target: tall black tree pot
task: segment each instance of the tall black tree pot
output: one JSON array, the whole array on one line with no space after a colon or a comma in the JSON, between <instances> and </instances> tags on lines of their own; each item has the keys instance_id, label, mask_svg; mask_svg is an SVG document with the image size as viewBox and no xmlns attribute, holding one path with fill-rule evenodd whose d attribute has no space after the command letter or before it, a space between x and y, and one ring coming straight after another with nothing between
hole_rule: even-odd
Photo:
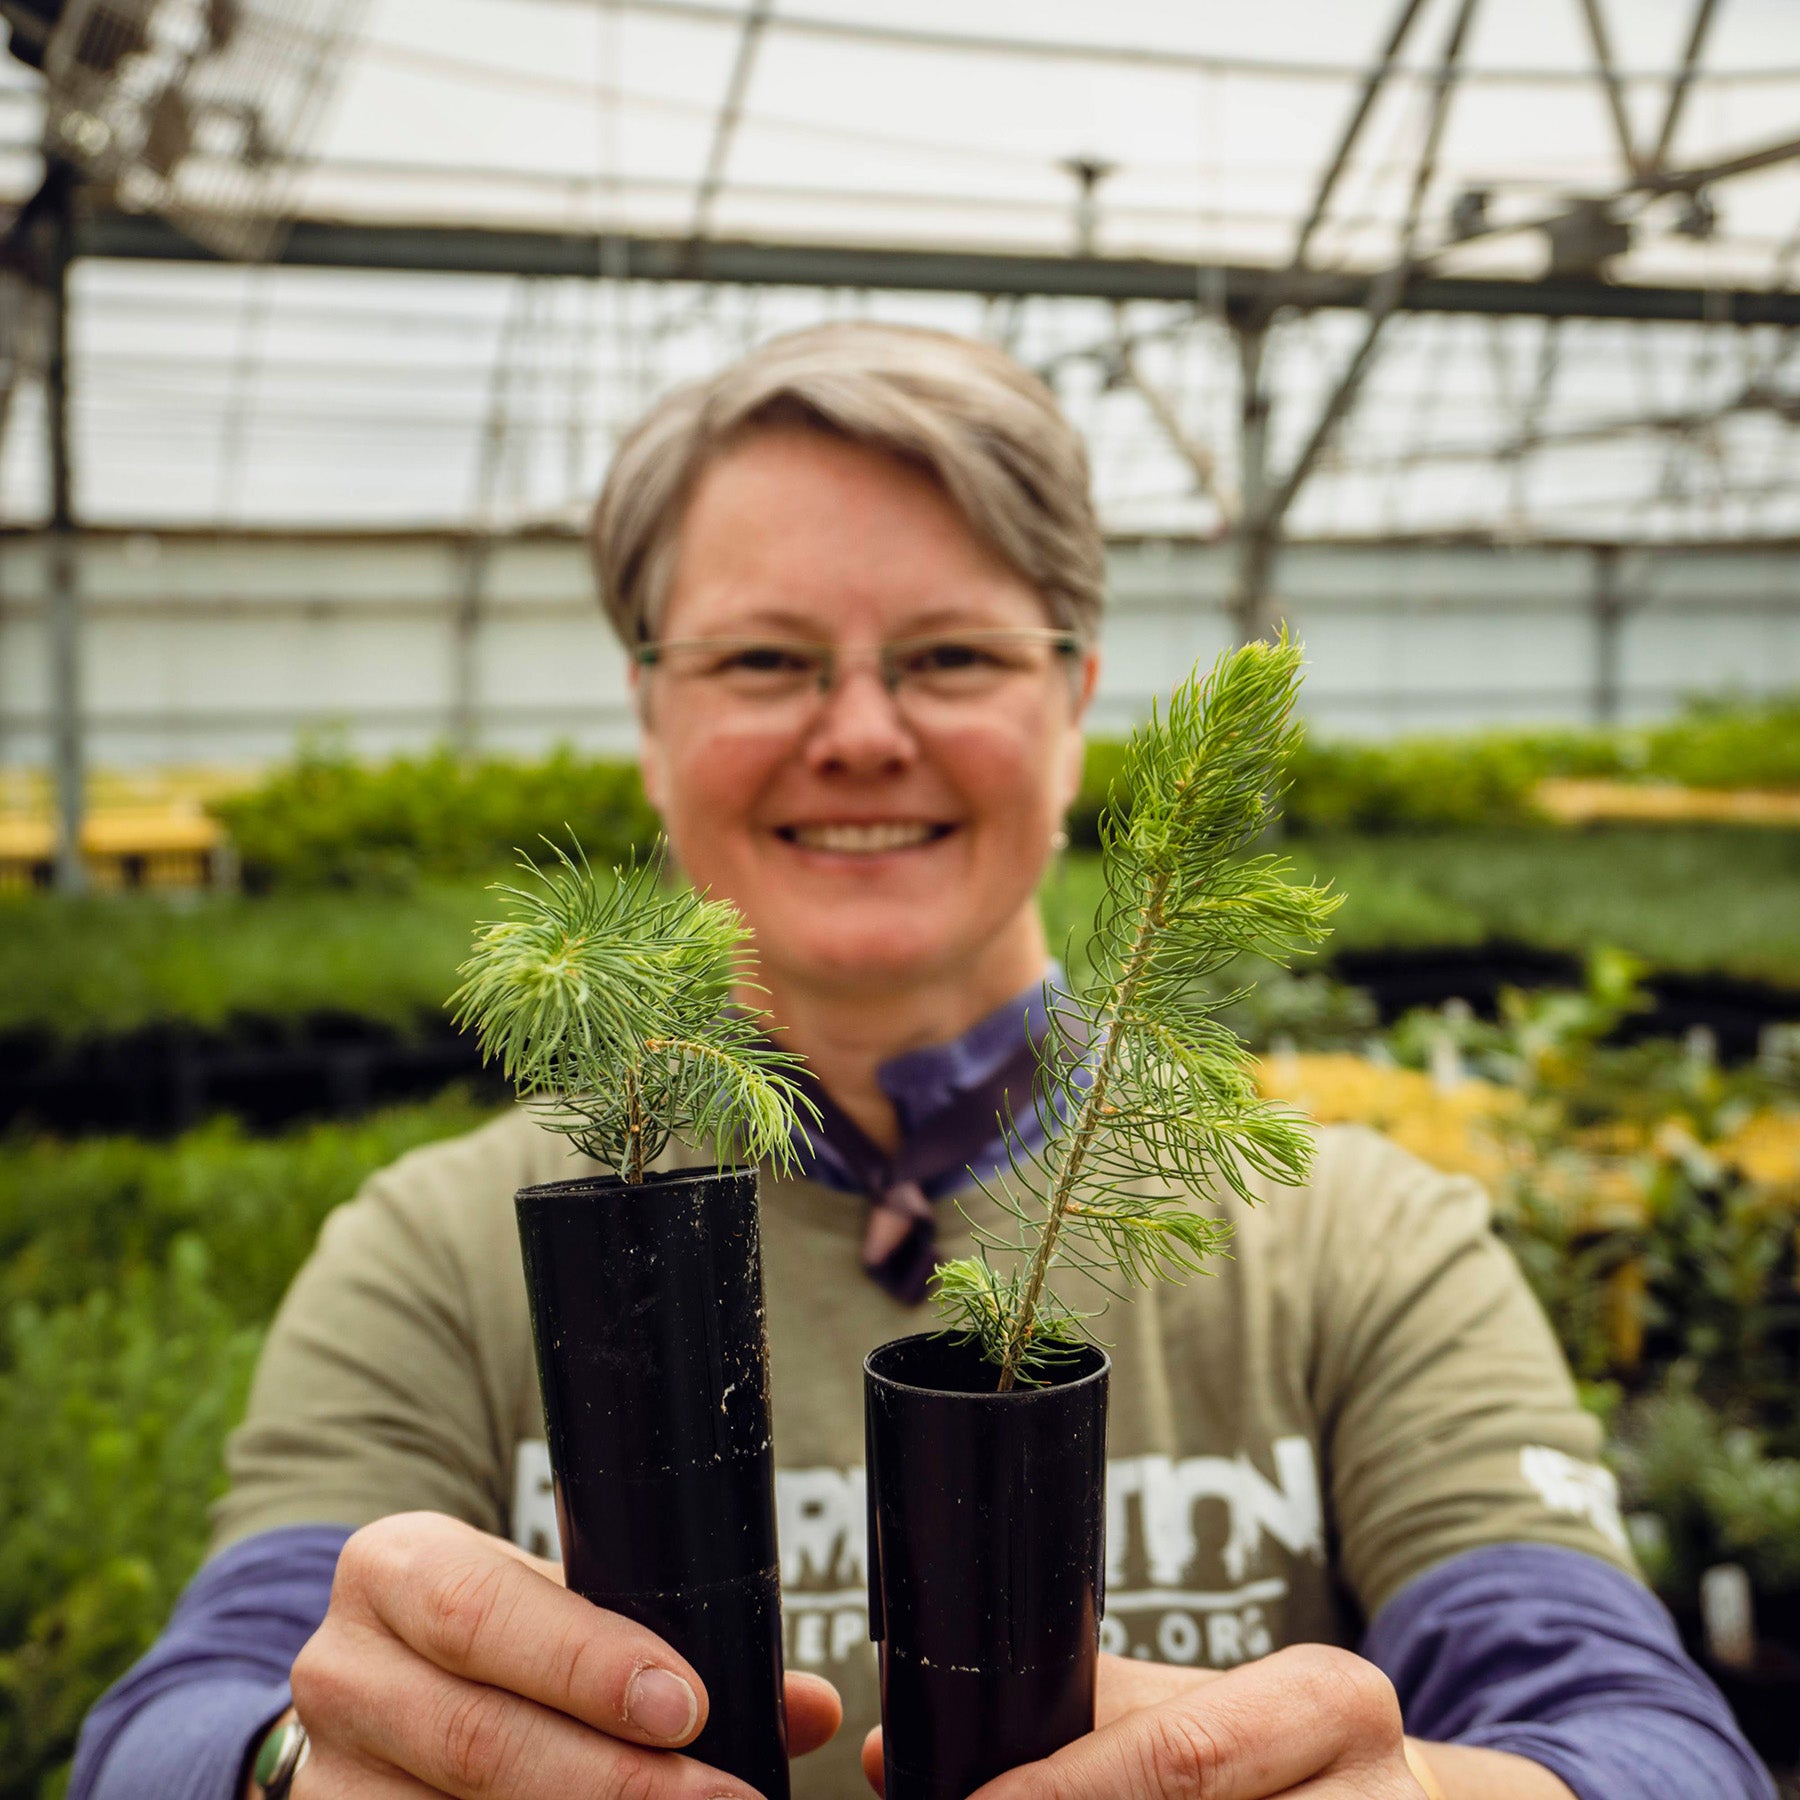
<instances>
[{"instance_id":1,"label":"tall black tree pot","mask_svg":"<svg viewBox=\"0 0 1800 1800\"><path fill-rule=\"evenodd\" d=\"M755 1173L705 1170L650 1175L639 1185L604 1177L526 1187L516 1197L566 1576L570 1589L653 1630L686 1658L706 1683L708 1722L687 1753L744 1781L772 1800L789 1795L767 1351Z\"/></svg>"},{"instance_id":2,"label":"tall black tree pot","mask_svg":"<svg viewBox=\"0 0 1800 1800\"><path fill-rule=\"evenodd\" d=\"M1085 1347L1046 1386L995 1392L996 1372L973 1348L941 1335L919 1335L884 1344L864 1362L871 1634L880 1644L886 1800L961 1800L997 1774L1052 1753L1093 1728L1104 1559L1105 1424L1110 1359Z\"/></svg>"}]
</instances>

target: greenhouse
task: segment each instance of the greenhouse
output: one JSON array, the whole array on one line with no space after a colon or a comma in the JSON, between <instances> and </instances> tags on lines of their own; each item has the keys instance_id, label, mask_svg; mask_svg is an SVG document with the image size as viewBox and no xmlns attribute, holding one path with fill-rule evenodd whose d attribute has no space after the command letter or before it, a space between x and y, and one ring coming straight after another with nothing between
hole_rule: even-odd
<instances>
[{"instance_id":1,"label":"greenhouse","mask_svg":"<svg viewBox=\"0 0 1800 1800\"><path fill-rule=\"evenodd\" d=\"M1075 1580L1080 1740L1116 1729L1118 1669L1274 1672L1293 1645L1335 1645L1394 1682L1408 1735L1388 1773L1434 1800L1515 1792L1505 1716L1481 1747L1409 1684L1394 1610L1467 1556L1578 1552L1641 1585L1733 1752L1800 1797L1800 10L1777 0L1283 0L1243 10L1039 0L0 0L0 911L0 1798L126 1793L134 1667L245 1544L429 1510L565 1564L571 1588L637 1620L631 1547L692 1498L617 1513L563 1422L597 1403L531 1353L523 1287L504 1296L510 1388L444 1389L446 1417L487 1408L494 1455L459 1444L411 1487L256 1489L315 1424L268 1413L278 1370L338 1395L284 1325L348 1240L398 1157L553 1108L597 1183L669 1179L669 1142L760 1169L769 1340L734 1349L776 1421L765 1548L791 1751L810 1743L827 1677L852 1723L792 1773L801 1800L866 1792L850 1739L882 1721L890 1792L961 1792L1062 1742L921 1774L906 1741L973 1744L999 1715L892 1676L937 1616L913 1592L983 1591L984 1570L924 1558L876 1445L951 1440L905 1415L858 1308L894 1306L884 1337L935 1328L925 1291L960 1294L969 1339L1010 1317L1003 1388L1078 1393L1026 1346L1037 1332L1113 1364L1086 1578L1019 1560L992 1604ZM1390 1442L1333 1437L1362 1394L1234 1439L1194 1366L1204 1346L1256 1393L1263 1364L1216 1332L1262 1264L1290 1280L1360 1126L1482 1223L1517 1300L1457 1289L1494 1332L1488 1413L1551 1418L1516 1458L1531 1516L1445 1488L1457 1428L1394 1427L1395 1512L1366 1511ZM345 1749L285 1651L216 1791L325 1800ZM1371 1210L1291 1307L1324 1348L1352 1269L1377 1303L1431 1233L1374 1162L1352 1182ZM1594 1774L1617 1718L1532 1766L1520 1800L1736 1795L1721 1776ZM1066 664L1074 707L1036 785L967 723ZM791 1186L856 1215L843 1266L799 1281L777 1203ZM509 1014L505 946L557 932L591 1009L552 1043L563 961ZM341 1430L391 1449L437 1431L423 1371ZM552 1761L500 1783L390 1754L421 1791L535 1793ZM500 1257L513 1270L512 1194L568 1187L541 1147L507 1165ZM1175 1231L1145 1196L1179 1177L1237 1236ZM962 883L970 910L932 971L894 973ZM944 1157L894 1085L930 1057ZM793 1307L851 1398L800 1382ZM486 1290L414 1296L474 1342ZM1326 1761L1244 1794L1339 1793ZM734 1793L786 1780L753 1730ZM1415 1357L1448 1388L1475 1324ZM1368 1545L1425 1541L1463 1505L1440 1562ZM722 1684L695 1757L735 1742ZM735 369L778 395L729 421ZM486 1257L426 1232L421 1267ZM776 720L813 746L771 774ZM1270 1121L1317 1126L1318 1164ZM522 1252L542 1285L554 1220Z\"/></svg>"}]
</instances>

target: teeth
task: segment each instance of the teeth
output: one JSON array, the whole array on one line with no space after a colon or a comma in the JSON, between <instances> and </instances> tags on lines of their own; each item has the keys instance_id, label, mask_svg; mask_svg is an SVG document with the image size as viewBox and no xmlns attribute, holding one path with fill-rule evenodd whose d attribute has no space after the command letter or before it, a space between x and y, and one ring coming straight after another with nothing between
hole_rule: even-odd
<instances>
[{"instance_id":1,"label":"teeth","mask_svg":"<svg viewBox=\"0 0 1800 1800\"><path fill-rule=\"evenodd\" d=\"M797 826L790 831L793 841L804 847L837 853L874 854L914 847L931 839L935 834L933 825L917 822L882 822L878 823L844 823Z\"/></svg>"}]
</instances>

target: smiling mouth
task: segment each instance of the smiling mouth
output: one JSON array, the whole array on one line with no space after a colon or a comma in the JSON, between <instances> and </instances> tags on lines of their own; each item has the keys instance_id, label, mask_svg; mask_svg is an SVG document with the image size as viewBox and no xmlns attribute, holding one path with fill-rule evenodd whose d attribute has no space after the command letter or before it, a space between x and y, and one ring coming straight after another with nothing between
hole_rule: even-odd
<instances>
[{"instance_id":1,"label":"smiling mouth","mask_svg":"<svg viewBox=\"0 0 1800 1800\"><path fill-rule=\"evenodd\" d=\"M874 855L911 849L943 839L954 829L953 825L920 821L818 823L777 827L777 834L782 840L804 849L854 855Z\"/></svg>"}]
</instances>

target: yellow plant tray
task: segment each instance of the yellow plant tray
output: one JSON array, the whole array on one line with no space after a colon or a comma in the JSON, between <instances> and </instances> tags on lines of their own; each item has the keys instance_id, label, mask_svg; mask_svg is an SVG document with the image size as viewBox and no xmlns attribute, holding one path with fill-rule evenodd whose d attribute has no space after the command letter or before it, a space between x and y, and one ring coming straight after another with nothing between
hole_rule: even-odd
<instances>
[{"instance_id":1,"label":"yellow plant tray","mask_svg":"<svg viewBox=\"0 0 1800 1800\"><path fill-rule=\"evenodd\" d=\"M96 886L105 889L128 887L194 887L223 882L230 877L224 829L192 799L163 804L96 807L84 818L81 847ZM46 884L55 854L55 825L40 813L0 814L0 890L20 890Z\"/></svg>"},{"instance_id":2,"label":"yellow plant tray","mask_svg":"<svg viewBox=\"0 0 1800 1800\"><path fill-rule=\"evenodd\" d=\"M1669 783L1635 783L1611 780L1554 778L1539 782L1532 797L1537 808L1556 822L1573 825L1613 821L1668 823L1725 823L1800 828L1800 792L1765 790L1715 790L1686 787Z\"/></svg>"}]
</instances>

